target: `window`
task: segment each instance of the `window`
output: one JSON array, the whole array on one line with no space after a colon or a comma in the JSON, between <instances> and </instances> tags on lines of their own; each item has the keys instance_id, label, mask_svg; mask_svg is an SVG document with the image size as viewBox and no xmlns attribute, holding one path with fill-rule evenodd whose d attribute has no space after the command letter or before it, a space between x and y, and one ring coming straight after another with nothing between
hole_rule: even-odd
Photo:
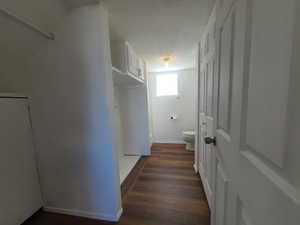
<instances>
[{"instance_id":1,"label":"window","mask_svg":"<svg viewBox=\"0 0 300 225\"><path fill-rule=\"evenodd\" d=\"M178 77L176 73L171 73L173 74L160 74L156 75L156 96L177 96L178 94Z\"/></svg>"}]
</instances>

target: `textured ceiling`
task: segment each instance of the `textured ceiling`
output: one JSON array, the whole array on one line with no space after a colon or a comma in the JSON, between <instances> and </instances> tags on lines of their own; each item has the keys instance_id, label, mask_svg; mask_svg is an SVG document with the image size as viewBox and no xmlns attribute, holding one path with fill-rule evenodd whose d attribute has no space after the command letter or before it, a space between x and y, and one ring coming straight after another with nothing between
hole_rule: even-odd
<instances>
[{"instance_id":1,"label":"textured ceiling","mask_svg":"<svg viewBox=\"0 0 300 225\"><path fill-rule=\"evenodd\" d=\"M181 69L193 67L193 53L198 42L201 36L201 30L206 23L214 0L106 0L110 15L111 39L117 39L128 40L134 48L138 54L145 58L148 63L151 72L164 70L165 68L161 57L169 55L173 57L168 70Z\"/></svg>"}]
</instances>

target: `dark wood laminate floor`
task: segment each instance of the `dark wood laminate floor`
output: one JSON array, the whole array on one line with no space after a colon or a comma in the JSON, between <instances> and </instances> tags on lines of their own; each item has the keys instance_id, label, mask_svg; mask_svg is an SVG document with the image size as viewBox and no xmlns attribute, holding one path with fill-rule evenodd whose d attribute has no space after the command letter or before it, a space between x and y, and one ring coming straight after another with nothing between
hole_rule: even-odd
<instances>
[{"instance_id":1,"label":"dark wood laminate floor","mask_svg":"<svg viewBox=\"0 0 300 225\"><path fill-rule=\"evenodd\" d=\"M123 213L119 223L115 223L103 222L84 218L48 213L40 211L22 225L103 225L107 224L130 225L210 225L210 214L208 205L199 176L194 173L193 166L193 153L189 152L184 149L184 145L154 144L152 148L152 156L142 158L122 185Z\"/></svg>"}]
</instances>

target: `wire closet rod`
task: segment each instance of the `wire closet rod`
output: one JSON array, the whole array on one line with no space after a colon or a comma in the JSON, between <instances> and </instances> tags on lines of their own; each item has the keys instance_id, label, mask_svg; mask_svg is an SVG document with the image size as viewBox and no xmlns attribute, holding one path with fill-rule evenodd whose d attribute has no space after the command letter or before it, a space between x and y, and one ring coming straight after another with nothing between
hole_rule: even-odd
<instances>
[{"instance_id":1,"label":"wire closet rod","mask_svg":"<svg viewBox=\"0 0 300 225\"><path fill-rule=\"evenodd\" d=\"M0 7L0 12L8 17L13 19L15 21L21 24L26 26L28 28L40 34L48 39L53 40L55 40L55 35L53 33L49 33L42 30L42 29L35 25L31 23L26 21L22 18L16 15L5 9L1 8Z\"/></svg>"}]
</instances>

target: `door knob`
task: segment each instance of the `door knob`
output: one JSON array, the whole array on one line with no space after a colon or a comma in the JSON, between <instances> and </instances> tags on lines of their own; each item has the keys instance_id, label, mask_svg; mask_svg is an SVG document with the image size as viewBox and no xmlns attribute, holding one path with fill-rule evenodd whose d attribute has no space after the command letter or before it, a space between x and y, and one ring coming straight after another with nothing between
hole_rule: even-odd
<instances>
[{"instance_id":1,"label":"door knob","mask_svg":"<svg viewBox=\"0 0 300 225\"><path fill-rule=\"evenodd\" d=\"M204 140L206 144L213 144L215 147L217 143L216 138L216 137L205 137Z\"/></svg>"}]
</instances>

